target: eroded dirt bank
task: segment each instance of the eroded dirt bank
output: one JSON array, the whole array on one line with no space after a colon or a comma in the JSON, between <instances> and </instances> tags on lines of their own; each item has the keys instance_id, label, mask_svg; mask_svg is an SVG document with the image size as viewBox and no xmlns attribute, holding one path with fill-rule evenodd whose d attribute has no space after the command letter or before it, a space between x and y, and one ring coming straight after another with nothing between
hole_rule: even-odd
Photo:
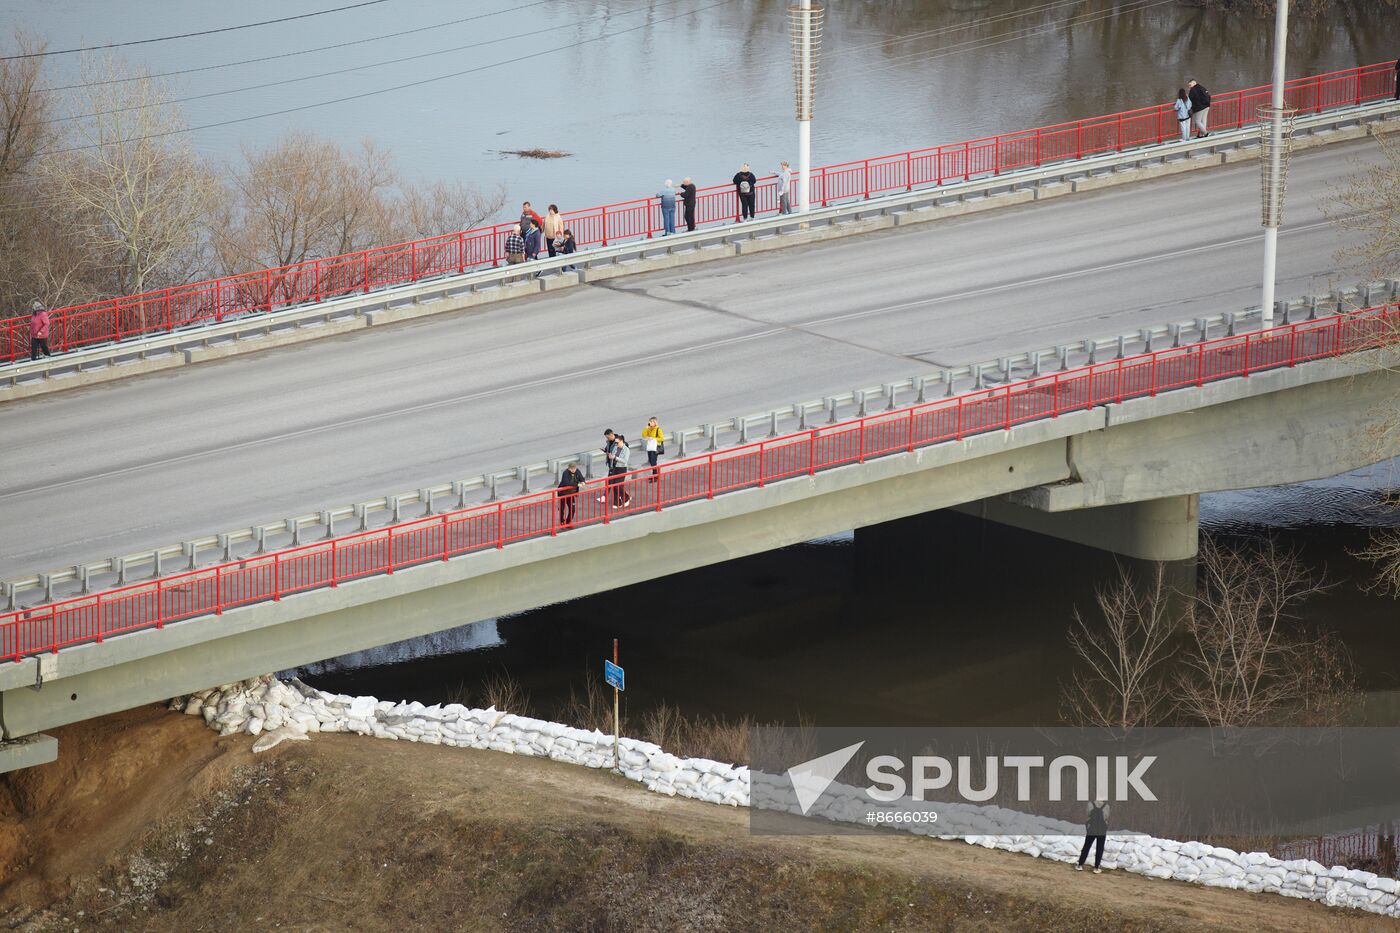
<instances>
[{"instance_id":1,"label":"eroded dirt bank","mask_svg":"<svg viewBox=\"0 0 1400 933\"><path fill-rule=\"evenodd\" d=\"M23 930L221 930L275 926L301 930L1033 930L1363 930L1400 928L1383 918L1329 910L1317 904L1158 881L1120 873L1078 874L1057 863L917 837L750 837L746 811L660 796L611 775L545 760L337 735L320 735L253 758L246 735L219 739L197 719L150 707L61 730L59 762L0 780L0 927Z\"/></svg>"}]
</instances>

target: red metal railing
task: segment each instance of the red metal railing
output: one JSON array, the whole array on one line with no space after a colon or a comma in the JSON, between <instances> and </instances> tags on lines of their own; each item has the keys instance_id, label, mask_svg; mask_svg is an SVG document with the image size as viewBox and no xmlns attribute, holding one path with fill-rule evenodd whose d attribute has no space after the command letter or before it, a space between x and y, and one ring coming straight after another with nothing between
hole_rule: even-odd
<instances>
[{"instance_id":1,"label":"red metal railing","mask_svg":"<svg viewBox=\"0 0 1400 933\"><path fill-rule=\"evenodd\" d=\"M347 581L561 533L569 528L598 524L884 456L1103 405L1393 343L1400 334L1400 304L1389 304L1344 315L1134 356L924 403L639 470L608 480L589 481L574 500L576 513L570 525L562 525L561 500L554 489L431 516L0 615L0 659L20 660L25 656L204 615Z\"/></svg>"},{"instance_id":2,"label":"red metal railing","mask_svg":"<svg viewBox=\"0 0 1400 933\"><path fill-rule=\"evenodd\" d=\"M50 346L63 351L303 304L504 263L503 240L515 223L503 223L488 227L52 311ZM811 203L821 206L1102 154L1178 138L1177 120L1170 105L1165 105L813 169ZM1286 93L1288 105L1307 113L1391 97L1394 66L1388 62L1290 81ZM603 245L629 239L653 237L663 231L658 199L651 197L567 213L566 218L580 246ZM1268 102L1268 87L1214 94L1209 114L1212 129L1231 129L1252 121L1257 104ZM703 188L697 198L697 221L702 224L737 219L737 203L730 184ZM29 354L28 315L0 321L0 364ZM765 214L777 212L776 181L766 180L757 187L757 212Z\"/></svg>"}]
</instances>

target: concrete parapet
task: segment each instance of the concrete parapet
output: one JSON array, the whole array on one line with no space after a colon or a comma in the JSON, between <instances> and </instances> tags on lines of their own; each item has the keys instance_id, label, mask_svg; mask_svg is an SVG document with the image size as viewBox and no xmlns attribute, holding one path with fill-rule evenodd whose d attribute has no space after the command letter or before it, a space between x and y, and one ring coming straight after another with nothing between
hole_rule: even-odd
<instances>
[{"instance_id":1,"label":"concrete parapet","mask_svg":"<svg viewBox=\"0 0 1400 933\"><path fill-rule=\"evenodd\" d=\"M368 325L364 316L348 316L327 322L275 329L261 334L243 336L182 351L183 363L188 364L215 360L247 353L287 346L323 337L355 331Z\"/></svg>"},{"instance_id":2,"label":"concrete parapet","mask_svg":"<svg viewBox=\"0 0 1400 933\"><path fill-rule=\"evenodd\" d=\"M961 199L954 202L900 212L894 215L894 225L901 226L929 222L983 211L1003 207L1027 203L1035 200L1035 191L1029 188L1022 188Z\"/></svg>"},{"instance_id":3,"label":"concrete parapet","mask_svg":"<svg viewBox=\"0 0 1400 933\"><path fill-rule=\"evenodd\" d=\"M1072 182L1073 191L1076 193L1188 172L1220 165L1224 161L1220 153L1208 152L1174 160L1166 160L1108 173L1090 175Z\"/></svg>"},{"instance_id":4,"label":"concrete parapet","mask_svg":"<svg viewBox=\"0 0 1400 933\"><path fill-rule=\"evenodd\" d=\"M736 254L746 255L818 242L890 228L896 224L895 214L811 227L769 236L734 241Z\"/></svg>"},{"instance_id":5,"label":"concrete parapet","mask_svg":"<svg viewBox=\"0 0 1400 933\"><path fill-rule=\"evenodd\" d=\"M366 312L365 316L369 326L380 326L474 307L538 294L541 290L540 283L530 274L520 279L505 281L495 286L456 293L436 300L411 303Z\"/></svg>"},{"instance_id":6,"label":"concrete parapet","mask_svg":"<svg viewBox=\"0 0 1400 933\"><path fill-rule=\"evenodd\" d=\"M580 270L582 280L586 283L604 281L616 277L684 266L734 256L737 252L733 243L718 243L632 259L626 259L603 265L586 266Z\"/></svg>"},{"instance_id":7,"label":"concrete parapet","mask_svg":"<svg viewBox=\"0 0 1400 933\"><path fill-rule=\"evenodd\" d=\"M31 734L9 741L0 742L0 774L56 761L58 753L58 743L56 738L43 734Z\"/></svg>"}]
</instances>

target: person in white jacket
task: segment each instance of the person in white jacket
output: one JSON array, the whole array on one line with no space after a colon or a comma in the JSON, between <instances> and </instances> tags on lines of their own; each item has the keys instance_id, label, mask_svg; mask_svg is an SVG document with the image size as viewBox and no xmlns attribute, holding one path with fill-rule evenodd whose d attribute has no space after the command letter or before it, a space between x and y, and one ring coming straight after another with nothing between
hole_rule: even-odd
<instances>
[{"instance_id":1,"label":"person in white jacket","mask_svg":"<svg viewBox=\"0 0 1400 933\"><path fill-rule=\"evenodd\" d=\"M1183 88L1178 91L1178 98L1174 101L1173 105L1179 124L1182 142L1190 139L1190 126L1191 108L1187 91Z\"/></svg>"}]
</instances>

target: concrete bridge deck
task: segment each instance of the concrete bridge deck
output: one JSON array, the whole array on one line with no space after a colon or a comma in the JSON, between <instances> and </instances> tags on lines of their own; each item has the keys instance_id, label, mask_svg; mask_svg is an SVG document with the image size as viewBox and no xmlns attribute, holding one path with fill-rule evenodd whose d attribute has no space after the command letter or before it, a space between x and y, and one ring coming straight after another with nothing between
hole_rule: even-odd
<instances>
[{"instance_id":1,"label":"concrete bridge deck","mask_svg":"<svg viewBox=\"0 0 1400 933\"><path fill-rule=\"evenodd\" d=\"M68 607L61 617L40 610L17 615L7 651L84 631L98 619L109 637L0 664L0 724L7 739L183 692L406 638L933 509L981 503L990 519L1151 559L1189 558L1196 548L1196 495L1203 491L1299 481L1400 454L1400 435L1374 444L1400 386L1394 347L1269 368L1205 383L1127 397L1112 382L1103 385L1105 401L1088 406L1072 391L1059 415L959 436L919 446L913 430L947 430L896 412L870 419L907 433L859 430L859 449L878 443L868 459L836 444L834 466L813 472L774 457L771 482L744 480L734 491L691 489L695 478L720 476L719 464L677 464L675 474L689 490L664 508L643 502L632 516L608 525L589 501L590 524L560 534L549 531L557 501L551 492L518 506L505 528L505 513L436 517L411 524L394 542L380 535L344 540L340 552L322 542L287 556L237 562L212 575L173 581L163 591L117 594L117 601ZM106 625L150 624L172 611L168 625L112 636ZM1020 390L1017 404L1040 404L1049 382ZM1243 344L1229 340L1218 351L1227 362ZM1181 385L1171 365L1153 365L1157 374ZM817 449L813 440L787 449L798 456ZM750 447L743 463L771 462ZM632 480L638 498L649 494L640 474ZM1148 393L1151 381L1129 392Z\"/></svg>"},{"instance_id":2,"label":"concrete bridge deck","mask_svg":"<svg viewBox=\"0 0 1400 933\"><path fill-rule=\"evenodd\" d=\"M830 391L836 379L862 385L927 368L1251 304L1258 247L1256 164L1243 164L839 241L618 280L261 354L6 404L0 414L6 447L0 497L7 533L0 545L0 578L188 537L247 522L529 460L544 450L588 449L604 425L636 434L648 413L672 426ZM1329 186L1376 152L1371 142L1320 147L1297 155L1290 180L1289 224L1281 235L1280 296L1325 289L1337 279L1333 254L1344 241L1318 210Z\"/></svg>"}]
</instances>

